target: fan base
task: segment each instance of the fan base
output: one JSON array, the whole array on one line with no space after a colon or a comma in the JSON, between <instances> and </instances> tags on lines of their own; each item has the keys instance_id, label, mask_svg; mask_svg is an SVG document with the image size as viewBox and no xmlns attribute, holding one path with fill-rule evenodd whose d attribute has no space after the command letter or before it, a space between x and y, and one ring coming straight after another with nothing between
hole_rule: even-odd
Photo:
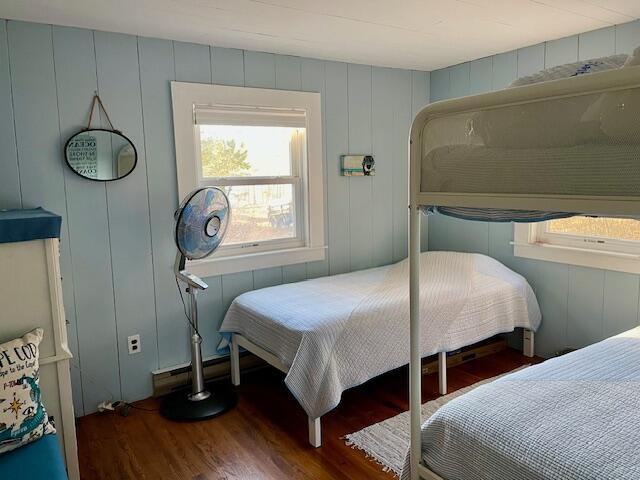
<instances>
[{"instance_id":1,"label":"fan base","mask_svg":"<svg viewBox=\"0 0 640 480\"><path fill-rule=\"evenodd\" d=\"M163 398L160 409L160 414L164 417L170 420L180 422L189 422L203 420L215 417L224 413L233 408L237 402L237 396L234 389L228 386L218 385L209 385L207 392L211 394L206 396L198 394L201 399L197 399L193 398L190 390L183 390L172 393Z\"/></svg>"}]
</instances>

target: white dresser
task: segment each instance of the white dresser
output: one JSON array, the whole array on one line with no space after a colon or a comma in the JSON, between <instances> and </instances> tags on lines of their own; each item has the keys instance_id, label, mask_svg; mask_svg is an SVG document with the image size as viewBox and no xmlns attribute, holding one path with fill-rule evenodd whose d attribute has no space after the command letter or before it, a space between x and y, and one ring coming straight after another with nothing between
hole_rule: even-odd
<instances>
[{"instance_id":1,"label":"white dresser","mask_svg":"<svg viewBox=\"0 0 640 480\"><path fill-rule=\"evenodd\" d=\"M70 374L70 360L72 356L68 348L59 263L59 238L37 238L55 233L55 215L40 209L18 211L0 211L0 322L0 343L16 338L37 327L44 328L44 337L40 347L40 382L43 402L49 415L53 417L63 451L70 480L79 480L79 474L76 435Z\"/></svg>"}]
</instances>

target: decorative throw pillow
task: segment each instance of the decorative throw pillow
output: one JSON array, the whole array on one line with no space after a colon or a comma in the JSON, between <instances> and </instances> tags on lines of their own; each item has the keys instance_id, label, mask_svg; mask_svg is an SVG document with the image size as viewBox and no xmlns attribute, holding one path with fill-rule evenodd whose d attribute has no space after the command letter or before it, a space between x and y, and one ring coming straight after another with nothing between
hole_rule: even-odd
<instances>
[{"instance_id":1,"label":"decorative throw pillow","mask_svg":"<svg viewBox=\"0 0 640 480\"><path fill-rule=\"evenodd\" d=\"M41 402L41 396L39 384L39 345L43 337L43 331L40 327L19 338L0 345L0 454L8 452L28 443L38 439L44 435L55 433L55 429L49 421L47 414Z\"/></svg>"}]
</instances>

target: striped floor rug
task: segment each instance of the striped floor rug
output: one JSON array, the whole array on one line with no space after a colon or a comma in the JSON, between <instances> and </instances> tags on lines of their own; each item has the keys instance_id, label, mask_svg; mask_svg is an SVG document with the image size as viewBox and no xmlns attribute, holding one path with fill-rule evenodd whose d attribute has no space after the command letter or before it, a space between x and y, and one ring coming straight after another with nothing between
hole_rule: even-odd
<instances>
[{"instance_id":1,"label":"striped floor rug","mask_svg":"<svg viewBox=\"0 0 640 480\"><path fill-rule=\"evenodd\" d=\"M346 443L353 448L361 450L370 458L380 464L384 471L390 471L399 477L403 468L410 441L410 414L408 411L345 436ZM483 384L491 382L502 375L487 379L425 403L422 406L422 417L424 422L443 405L455 398ZM516 371L526 367L519 367Z\"/></svg>"}]
</instances>

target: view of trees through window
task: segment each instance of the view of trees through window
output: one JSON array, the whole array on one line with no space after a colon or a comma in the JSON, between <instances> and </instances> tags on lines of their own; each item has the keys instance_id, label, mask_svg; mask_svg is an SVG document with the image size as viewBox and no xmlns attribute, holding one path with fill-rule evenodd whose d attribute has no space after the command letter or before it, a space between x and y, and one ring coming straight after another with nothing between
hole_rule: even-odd
<instances>
[{"instance_id":1,"label":"view of trees through window","mask_svg":"<svg viewBox=\"0 0 640 480\"><path fill-rule=\"evenodd\" d=\"M578 216L565 219L554 220L547 223L547 229L548 233L587 236L634 241L640 241L640 221L632 219L606 218L597 218Z\"/></svg>"},{"instance_id":2,"label":"view of trees through window","mask_svg":"<svg viewBox=\"0 0 640 480\"><path fill-rule=\"evenodd\" d=\"M205 138L201 142L202 173L204 177L223 177L242 176L247 174L250 170L251 166L247 161L248 151L243 143L237 145L235 139Z\"/></svg>"},{"instance_id":3,"label":"view of trees through window","mask_svg":"<svg viewBox=\"0 0 640 480\"><path fill-rule=\"evenodd\" d=\"M217 125L200 125L200 147L203 178L263 177L287 177L287 183L265 183L263 179L252 185L227 185L222 187L229 197L232 209L231 221L225 240L225 245L240 244L250 244L263 241L296 238L295 184L293 162L301 160L295 156L301 151L299 142L304 140L304 130L290 127Z\"/></svg>"}]
</instances>

